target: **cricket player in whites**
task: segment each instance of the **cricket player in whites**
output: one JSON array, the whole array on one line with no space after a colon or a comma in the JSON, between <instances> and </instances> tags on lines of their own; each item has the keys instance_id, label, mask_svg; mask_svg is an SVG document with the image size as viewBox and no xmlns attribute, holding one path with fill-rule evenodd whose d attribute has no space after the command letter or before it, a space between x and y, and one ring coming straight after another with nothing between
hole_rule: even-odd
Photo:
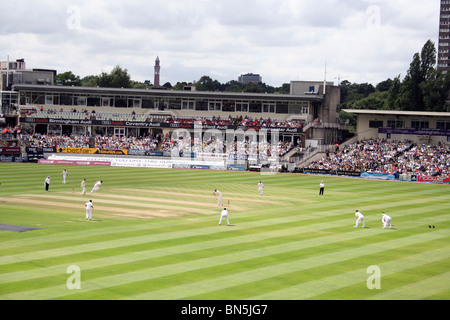
<instances>
[{"instance_id":1,"label":"cricket player in whites","mask_svg":"<svg viewBox=\"0 0 450 320\"><path fill-rule=\"evenodd\" d=\"M61 183L66 184L66 182L67 174L68 174L66 169L64 169L62 173L63 182Z\"/></svg>"},{"instance_id":2,"label":"cricket player in whites","mask_svg":"<svg viewBox=\"0 0 450 320\"><path fill-rule=\"evenodd\" d=\"M102 185L103 181L98 181L94 184L93 188L90 193L93 194L91 193L95 193L94 192L99 190L101 185Z\"/></svg>"},{"instance_id":3,"label":"cricket player in whites","mask_svg":"<svg viewBox=\"0 0 450 320\"><path fill-rule=\"evenodd\" d=\"M383 229L387 229L386 228L389 224L389 228L392 229L391 218L391 217L387 215L386 215L383 211L382 216Z\"/></svg>"},{"instance_id":4,"label":"cricket player in whites","mask_svg":"<svg viewBox=\"0 0 450 320\"><path fill-rule=\"evenodd\" d=\"M229 219L228 220L229 213L226 208L224 208L221 213L221 217L219 221L219 225L221 225L222 221L223 218L225 217L227 221L227 225L230 226Z\"/></svg>"},{"instance_id":5,"label":"cricket player in whites","mask_svg":"<svg viewBox=\"0 0 450 320\"><path fill-rule=\"evenodd\" d=\"M86 220L92 220L92 210L94 206L93 205L92 200L90 200L85 204L86 210Z\"/></svg>"},{"instance_id":6,"label":"cricket player in whites","mask_svg":"<svg viewBox=\"0 0 450 320\"><path fill-rule=\"evenodd\" d=\"M263 184L261 180L258 184L258 189L259 195L263 195L264 184Z\"/></svg>"},{"instance_id":7,"label":"cricket player in whites","mask_svg":"<svg viewBox=\"0 0 450 320\"><path fill-rule=\"evenodd\" d=\"M86 193L86 179L83 179L81 183L81 184L82 193L80 194L85 195Z\"/></svg>"},{"instance_id":8,"label":"cricket player in whites","mask_svg":"<svg viewBox=\"0 0 450 320\"><path fill-rule=\"evenodd\" d=\"M213 194L216 198L218 202L218 206L223 206L222 195L222 194L219 190L215 189L213 193Z\"/></svg>"},{"instance_id":9,"label":"cricket player in whites","mask_svg":"<svg viewBox=\"0 0 450 320\"><path fill-rule=\"evenodd\" d=\"M365 228L364 215L362 215L357 209L355 213L356 221L356 226L355 224L354 229L355 227L356 229L361 221L363 223L362 227Z\"/></svg>"}]
</instances>

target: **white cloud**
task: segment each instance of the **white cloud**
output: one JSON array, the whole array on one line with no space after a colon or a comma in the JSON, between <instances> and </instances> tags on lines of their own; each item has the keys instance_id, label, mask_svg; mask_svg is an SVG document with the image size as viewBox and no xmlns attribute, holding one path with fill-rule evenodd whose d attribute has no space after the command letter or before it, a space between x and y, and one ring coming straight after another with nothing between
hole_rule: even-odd
<instances>
[{"instance_id":1,"label":"white cloud","mask_svg":"<svg viewBox=\"0 0 450 320\"><path fill-rule=\"evenodd\" d=\"M327 0L245 0L214 1L210 0L123 1L115 0L75 1L23 0L3 3L0 13L0 40L3 45L0 49L0 59L4 61L9 54L10 59L25 58L29 68L53 68L61 72L70 70L81 76L108 71L117 64L127 69L134 80L153 80L153 67L156 56L161 57L161 82L194 81L206 74L221 82L236 80L241 73L260 73L267 84L279 86L292 80L323 80L325 62L328 67L328 80L335 80L339 76L347 76L349 81L375 83L406 73L414 53L419 51L428 38L437 43L439 24L439 0L399 0L393 1L381 0L349 1Z\"/></svg>"}]
</instances>

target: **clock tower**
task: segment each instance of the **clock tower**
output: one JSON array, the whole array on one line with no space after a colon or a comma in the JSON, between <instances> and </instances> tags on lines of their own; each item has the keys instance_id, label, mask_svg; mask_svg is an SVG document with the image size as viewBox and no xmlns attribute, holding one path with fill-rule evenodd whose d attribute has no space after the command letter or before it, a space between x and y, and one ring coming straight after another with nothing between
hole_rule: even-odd
<instances>
[{"instance_id":1,"label":"clock tower","mask_svg":"<svg viewBox=\"0 0 450 320\"><path fill-rule=\"evenodd\" d=\"M159 87L160 85L160 61L158 55L155 62L154 71L154 85L155 87Z\"/></svg>"}]
</instances>

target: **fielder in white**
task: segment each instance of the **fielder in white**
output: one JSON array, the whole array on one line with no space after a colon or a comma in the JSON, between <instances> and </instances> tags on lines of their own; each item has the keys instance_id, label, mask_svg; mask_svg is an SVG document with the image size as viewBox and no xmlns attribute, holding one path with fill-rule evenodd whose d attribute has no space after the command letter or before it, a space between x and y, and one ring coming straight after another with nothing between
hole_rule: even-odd
<instances>
[{"instance_id":1,"label":"fielder in white","mask_svg":"<svg viewBox=\"0 0 450 320\"><path fill-rule=\"evenodd\" d=\"M82 193L80 194L85 195L86 193L86 179L83 179L81 183L81 184Z\"/></svg>"},{"instance_id":2,"label":"fielder in white","mask_svg":"<svg viewBox=\"0 0 450 320\"><path fill-rule=\"evenodd\" d=\"M365 215L361 214L357 209L355 213L356 221L356 226L355 224L354 228L357 228L360 222L362 222L362 227L365 228L364 216Z\"/></svg>"},{"instance_id":3,"label":"fielder in white","mask_svg":"<svg viewBox=\"0 0 450 320\"><path fill-rule=\"evenodd\" d=\"M230 226L229 219L228 220L229 213L226 208L224 208L221 213L221 217L219 221L219 225L221 225L222 221L223 218L225 217L227 221L227 225Z\"/></svg>"},{"instance_id":4,"label":"fielder in white","mask_svg":"<svg viewBox=\"0 0 450 320\"><path fill-rule=\"evenodd\" d=\"M222 194L219 190L215 189L213 193L213 194L216 198L218 202L218 206L223 206L222 198Z\"/></svg>"},{"instance_id":5,"label":"fielder in white","mask_svg":"<svg viewBox=\"0 0 450 320\"><path fill-rule=\"evenodd\" d=\"M86 209L86 220L92 220L92 210L94 206L93 205L92 200L88 201L85 205Z\"/></svg>"},{"instance_id":6,"label":"fielder in white","mask_svg":"<svg viewBox=\"0 0 450 320\"><path fill-rule=\"evenodd\" d=\"M67 171L65 168L62 173L63 183L64 184L66 184Z\"/></svg>"},{"instance_id":7,"label":"fielder in white","mask_svg":"<svg viewBox=\"0 0 450 320\"><path fill-rule=\"evenodd\" d=\"M263 195L264 184L263 184L261 180L258 184L258 189L259 195Z\"/></svg>"},{"instance_id":8,"label":"fielder in white","mask_svg":"<svg viewBox=\"0 0 450 320\"><path fill-rule=\"evenodd\" d=\"M93 194L91 193L95 193L94 192L99 190L101 185L102 185L103 181L98 181L94 184L93 188L90 193Z\"/></svg>"},{"instance_id":9,"label":"fielder in white","mask_svg":"<svg viewBox=\"0 0 450 320\"><path fill-rule=\"evenodd\" d=\"M392 229L391 219L392 219L391 217L387 215L383 212L382 215L383 228L386 229L386 228L389 224L389 228Z\"/></svg>"}]
</instances>

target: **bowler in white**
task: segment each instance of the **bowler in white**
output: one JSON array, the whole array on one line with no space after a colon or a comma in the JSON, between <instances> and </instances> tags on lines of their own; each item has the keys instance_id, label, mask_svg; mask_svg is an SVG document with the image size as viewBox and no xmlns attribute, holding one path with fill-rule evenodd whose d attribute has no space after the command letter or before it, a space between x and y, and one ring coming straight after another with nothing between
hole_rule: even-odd
<instances>
[{"instance_id":1,"label":"bowler in white","mask_svg":"<svg viewBox=\"0 0 450 320\"><path fill-rule=\"evenodd\" d=\"M93 194L91 193L95 193L94 192L99 190L101 185L102 185L103 181L98 181L94 184L93 188L90 193Z\"/></svg>"}]
</instances>

